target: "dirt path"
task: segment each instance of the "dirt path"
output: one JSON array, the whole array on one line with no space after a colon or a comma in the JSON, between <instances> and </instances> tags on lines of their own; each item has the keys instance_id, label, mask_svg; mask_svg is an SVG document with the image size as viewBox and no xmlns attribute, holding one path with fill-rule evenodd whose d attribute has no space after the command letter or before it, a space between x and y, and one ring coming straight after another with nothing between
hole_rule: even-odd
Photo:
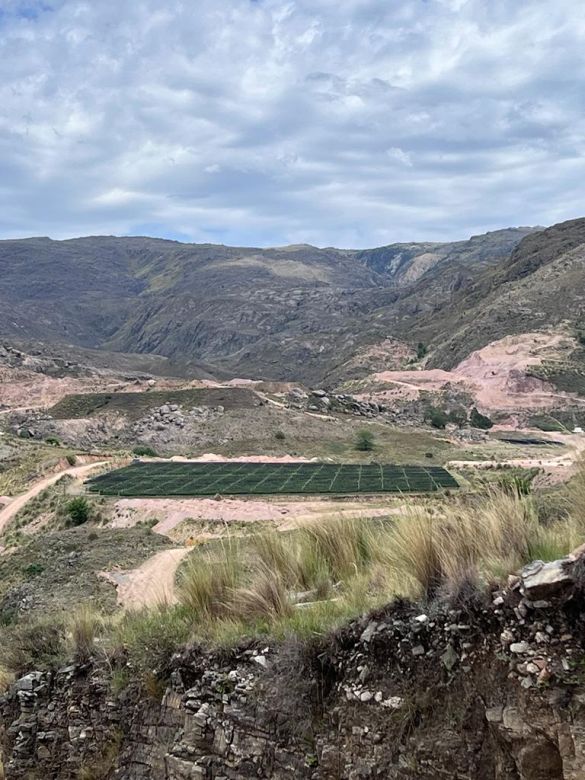
<instances>
[{"instance_id":1,"label":"dirt path","mask_svg":"<svg viewBox=\"0 0 585 780\"><path fill-rule=\"evenodd\" d=\"M109 461L105 460L75 467L67 468L49 476L43 478L37 482L26 492L16 497L6 506L0 510L0 536L3 532L5 527L28 502L48 487L56 483L59 479L65 475L70 475L78 478L84 476L93 469L102 465L106 465Z\"/></svg>"},{"instance_id":2,"label":"dirt path","mask_svg":"<svg viewBox=\"0 0 585 780\"><path fill-rule=\"evenodd\" d=\"M118 598L118 603L126 609L138 609L149 606L154 606L159 603L171 603L175 601L174 581L177 569L182 560L189 551L187 547L164 550L157 553L136 569L128 571L118 571L103 573L104 577L117 586Z\"/></svg>"}]
</instances>

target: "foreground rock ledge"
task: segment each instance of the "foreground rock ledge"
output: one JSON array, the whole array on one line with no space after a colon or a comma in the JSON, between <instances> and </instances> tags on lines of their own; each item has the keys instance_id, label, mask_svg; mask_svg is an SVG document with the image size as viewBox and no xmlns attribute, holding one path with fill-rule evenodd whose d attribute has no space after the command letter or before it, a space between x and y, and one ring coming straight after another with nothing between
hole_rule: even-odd
<instances>
[{"instance_id":1,"label":"foreground rock ledge","mask_svg":"<svg viewBox=\"0 0 585 780\"><path fill-rule=\"evenodd\" d=\"M33 672L20 679L0 702L2 757L6 778L109 778L135 780L247 780L251 778L353 780L364 778L494 780L583 780L585 776L585 605L582 551L554 564L533 563L504 590L463 601L456 606L436 605L424 611L409 603L397 602L316 644L250 644L219 653L192 646L173 658L172 679L160 701L149 698L133 684L116 698L111 694L109 672L95 665L71 666L52 674Z\"/></svg>"}]
</instances>

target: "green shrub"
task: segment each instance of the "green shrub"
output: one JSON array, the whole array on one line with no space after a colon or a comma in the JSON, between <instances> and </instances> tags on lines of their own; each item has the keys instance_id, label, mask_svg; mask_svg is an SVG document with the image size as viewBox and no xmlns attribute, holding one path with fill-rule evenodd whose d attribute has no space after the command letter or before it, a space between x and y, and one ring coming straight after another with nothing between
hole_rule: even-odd
<instances>
[{"instance_id":1,"label":"green shrub","mask_svg":"<svg viewBox=\"0 0 585 780\"><path fill-rule=\"evenodd\" d=\"M493 423L490 418L480 413L476 407L473 407L470 414L470 425L475 428L486 430L493 427Z\"/></svg>"},{"instance_id":2,"label":"green shrub","mask_svg":"<svg viewBox=\"0 0 585 780\"><path fill-rule=\"evenodd\" d=\"M280 430L277 430L275 434L275 438L280 441L285 440L286 437L285 436L284 432Z\"/></svg>"},{"instance_id":3,"label":"green shrub","mask_svg":"<svg viewBox=\"0 0 585 780\"><path fill-rule=\"evenodd\" d=\"M364 429L359 431L356 437L355 448L359 451L369 451L373 450L375 445L374 442L375 438L373 433L366 429Z\"/></svg>"},{"instance_id":4,"label":"green shrub","mask_svg":"<svg viewBox=\"0 0 585 780\"><path fill-rule=\"evenodd\" d=\"M39 563L35 562L26 566L23 570L23 574L28 578L33 578L40 575L44 572L44 566Z\"/></svg>"},{"instance_id":5,"label":"green shrub","mask_svg":"<svg viewBox=\"0 0 585 780\"><path fill-rule=\"evenodd\" d=\"M151 447L147 445L136 445L132 451L134 455L140 456L153 457L157 457L158 453Z\"/></svg>"},{"instance_id":6,"label":"green shrub","mask_svg":"<svg viewBox=\"0 0 585 780\"><path fill-rule=\"evenodd\" d=\"M428 419L432 427L439 429L445 429L448 421L449 421L446 413L441 409L435 407L431 407L428 412Z\"/></svg>"},{"instance_id":7,"label":"green shrub","mask_svg":"<svg viewBox=\"0 0 585 780\"><path fill-rule=\"evenodd\" d=\"M90 505L87 499L81 495L69 501L66 507L66 511L69 519L69 524L73 526L78 526L83 524L89 520L91 511Z\"/></svg>"},{"instance_id":8,"label":"green shrub","mask_svg":"<svg viewBox=\"0 0 585 780\"><path fill-rule=\"evenodd\" d=\"M419 342L417 346L417 357L419 360L423 358L427 355L428 350L426 346L421 342Z\"/></svg>"},{"instance_id":9,"label":"green shrub","mask_svg":"<svg viewBox=\"0 0 585 780\"><path fill-rule=\"evenodd\" d=\"M46 444L50 444L49 445L58 447L61 444L59 439L53 436L50 436L45 439Z\"/></svg>"},{"instance_id":10,"label":"green shrub","mask_svg":"<svg viewBox=\"0 0 585 780\"><path fill-rule=\"evenodd\" d=\"M75 454L66 454L66 460L69 465L72 466L76 465L77 461L77 458Z\"/></svg>"}]
</instances>

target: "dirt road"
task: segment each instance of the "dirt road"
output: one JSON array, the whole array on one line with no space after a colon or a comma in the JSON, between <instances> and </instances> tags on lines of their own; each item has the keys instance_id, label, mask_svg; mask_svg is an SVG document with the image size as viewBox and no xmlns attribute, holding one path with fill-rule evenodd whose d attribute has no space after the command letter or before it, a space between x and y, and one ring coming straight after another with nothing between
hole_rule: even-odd
<instances>
[{"instance_id":1,"label":"dirt road","mask_svg":"<svg viewBox=\"0 0 585 780\"><path fill-rule=\"evenodd\" d=\"M175 601L174 581L177 569L181 561L190 550L186 547L160 551L135 570L107 572L102 575L117 586L118 602L121 606L127 609L137 609L154 606L160 603L171 603Z\"/></svg>"},{"instance_id":2,"label":"dirt road","mask_svg":"<svg viewBox=\"0 0 585 780\"><path fill-rule=\"evenodd\" d=\"M49 476L43 478L37 482L26 492L16 497L6 506L0 512L0 534L1 536L6 526L25 505L32 499L48 487L56 483L59 479L65 475L70 475L77 478L83 477L93 469L102 465L106 465L109 461L105 460L74 467L70 467Z\"/></svg>"}]
</instances>

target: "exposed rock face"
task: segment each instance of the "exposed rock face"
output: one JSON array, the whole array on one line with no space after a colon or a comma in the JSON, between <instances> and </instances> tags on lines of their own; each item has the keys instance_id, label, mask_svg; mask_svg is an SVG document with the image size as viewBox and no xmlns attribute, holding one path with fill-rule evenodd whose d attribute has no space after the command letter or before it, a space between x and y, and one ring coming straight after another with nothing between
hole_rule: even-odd
<instances>
[{"instance_id":1,"label":"exposed rock face","mask_svg":"<svg viewBox=\"0 0 585 780\"><path fill-rule=\"evenodd\" d=\"M299 646L250 643L231 651L209 651L195 646L173 657L171 680L160 702L149 698L132 686L116 697L110 692L106 668L70 666L54 674L34 672L20 679L0 702L3 730L0 734L6 779L99 777L120 780L248 780L252 778L331 780L385 779L394 780L434 780L441 778L476 780L582 780L585 776L585 686L583 677L585 606L579 558L563 564L563 589L538 593L549 598L533 600L524 595L530 585L530 570L487 599L421 610L400 601L368 617L361 618L325 641Z\"/></svg>"}]
</instances>

